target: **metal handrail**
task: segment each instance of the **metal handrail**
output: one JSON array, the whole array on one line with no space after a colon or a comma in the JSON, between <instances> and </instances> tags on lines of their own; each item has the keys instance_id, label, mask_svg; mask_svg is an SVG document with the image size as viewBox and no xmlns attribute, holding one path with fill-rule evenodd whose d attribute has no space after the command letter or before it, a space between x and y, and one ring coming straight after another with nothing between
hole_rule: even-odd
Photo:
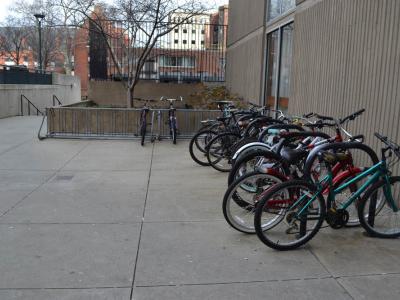
<instances>
[{"instance_id":1,"label":"metal handrail","mask_svg":"<svg viewBox=\"0 0 400 300\"><path fill-rule=\"evenodd\" d=\"M42 115L44 115L42 111L39 110L25 95L21 94L20 100L21 108L21 116L24 116L23 104L23 100L26 100L28 103L28 115L32 115L30 114L31 108L32 105L35 110L36 108L36 115L39 115L39 112Z\"/></svg>"},{"instance_id":2,"label":"metal handrail","mask_svg":"<svg viewBox=\"0 0 400 300\"><path fill-rule=\"evenodd\" d=\"M54 106L56 106L55 102L57 101L59 103L57 104L61 106L63 104L61 102L56 95L53 94L53 99L52 97L53 105Z\"/></svg>"}]
</instances>

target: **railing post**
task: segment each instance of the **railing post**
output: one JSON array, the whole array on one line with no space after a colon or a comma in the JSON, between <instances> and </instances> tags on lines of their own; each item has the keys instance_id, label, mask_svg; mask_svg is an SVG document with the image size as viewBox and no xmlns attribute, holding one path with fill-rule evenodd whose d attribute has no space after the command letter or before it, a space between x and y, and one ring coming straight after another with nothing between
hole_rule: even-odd
<instances>
[{"instance_id":1,"label":"railing post","mask_svg":"<svg viewBox=\"0 0 400 300\"><path fill-rule=\"evenodd\" d=\"M23 115L23 95L21 95L20 98L20 109L21 111L20 112L22 117Z\"/></svg>"}]
</instances>

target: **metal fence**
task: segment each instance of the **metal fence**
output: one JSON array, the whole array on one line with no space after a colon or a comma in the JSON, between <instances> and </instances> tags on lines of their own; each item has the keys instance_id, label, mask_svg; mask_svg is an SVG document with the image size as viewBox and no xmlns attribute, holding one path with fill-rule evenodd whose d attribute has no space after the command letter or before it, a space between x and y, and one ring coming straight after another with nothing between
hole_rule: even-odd
<instances>
[{"instance_id":1,"label":"metal fence","mask_svg":"<svg viewBox=\"0 0 400 300\"><path fill-rule=\"evenodd\" d=\"M52 85L52 77L51 73L39 72L36 70L31 70L23 66L10 66L0 65L0 84L29 84L48 85Z\"/></svg>"},{"instance_id":2,"label":"metal fence","mask_svg":"<svg viewBox=\"0 0 400 300\"><path fill-rule=\"evenodd\" d=\"M156 30L156 34L166 30L170 31L158 39L145 62L139 77L144 80L155 80L163 82L221 82L225 80L227 25L215 24L208 24L199 18L182 24L172 22L160 24ZM122 76L118 73L118 68L111 55L111 51L107 50L106 42L103 36L92 27L89 37L90 78L98 80L125 80L135 67L141 56L145 50L148 39L146 32L150 32L154 24L149 22L143 22L135 28L125 29L128 27L119 21L107 21L105 25L109 44L116 61L122 71Z\"/></svg>"},{"instance_id":3,"label":"metal fence","mask_svg":"<svg viewBox=\"0 0 400 300\"><path fill-rule=\"evenodd\" d=\"M115 138L120 139L126 138L130 139L140 136L140 115L141 109L96 108L80 107L54 107L46 109L47 121L47 137L76 138L98 138L102 139ZM177 109L178 138L189 138L195 134L201 127L201 120L208 119L214 119L221 114L219 110L197 110ZM169 138L168 109L157 109L149 111L148 122L153 124L153 131L151 131L151 125L149 123L147 132L148 137L159 135L162 138Z\"/></svg>"}]
</instances>

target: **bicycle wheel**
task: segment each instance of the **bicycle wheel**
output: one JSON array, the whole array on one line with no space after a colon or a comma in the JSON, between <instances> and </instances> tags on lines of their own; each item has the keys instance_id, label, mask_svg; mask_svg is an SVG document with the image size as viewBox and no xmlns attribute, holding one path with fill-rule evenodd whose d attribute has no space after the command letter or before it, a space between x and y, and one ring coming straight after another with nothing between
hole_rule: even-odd
<instances>
[{"instance_id":1,"label":"bicycle wheel","mask_svg":"<svg viewBox=\"0 0 400 300\"><path fill-rule=\"evenodd\" d=\"M140 129L141 139L141 145L144 146L144 144L146 133L146 124L147 123L143 122Z\"/></svg>"},{"instance_id":2,"label":"bicycle wheel","mask_svg":"<svg viewBox=\"0 0 400 300\"><path fill-rule=\"evenodd\" d=\"M324 198L316 190L314 185L304 180L294 180L275 185L263 195L262 199L258 204L256 208L254 220L254 225L257 235L262 242L273 249L280 250L291 250L299 247L309 241L319 230L324 220L326 208ZM281 218L281 222L275 222L274 226L265 229L263 225L270 220L276 219L277 217Z\"/></svg>"},{"instance_id":3,"label":"bicycle wheel","mask_svg":"<svg viewBox=\"0 0 400 300\"><path fill-rule=\"evenodd\" d=\"M260 164L270 168L276 169L280 172L284 174L288 174L289 170L284 166L282 164L282 159L277 155L268 150L255 150L239 158L233 165L228 177L228 185L232 184L234 180L243 176L247 173L254 171L256 167Z\"/></svg>"},{"instance_id":4,"label":"bicycle wheel","mask_svg":"<svg viewBox=\"0 0 400 300\"><path fill-rule=\"evenodd\" d=\"M174 145L175 143L176 145L176 133L177 135L176 121L175 117L170 117L170 134Z\"/></svg>"},{"instance_id":5,"label":"bicycle wheel","mask_svg":"<svg viewBox=\"0 0 400 300\"><path fill-rule=\"evenodd\" d=\"M400 211L392 206L392 202L388 196L387 198L388 193L392 193L394 202L398 209L400 202L399 194L400 190L400 177L391 177L389 182L391 191L387 190L386 182L382 180L376 183L366 191L364 196L358 208L358 211L360 222L363 227L371 236L383 238L395 238L400 236Z\"/></svg>"},{"instance_id":6,"label":"bicycle wheel","mask_svg":"<svg viewBox=\"0 0 400 300\"><path fill-rule=\"evenodd\" d=\"M255 206L256 206L261 194L274 185L282 182L282 180L275 176L270 175L257 172L251 172L240 178L230 185L224 196L222 206L225 219L231 227L241 232L248 233L255 233L254 222L254 218ZM263 224L263 228L266 229L274 225L275 223L280 221L280 217L278 216L274 219L268 220L268 223Z\"/></svg>"},{"instance_id":7,"label":"bicycle wheel","mask_svg":"<svg viewBox=\"0 0 400 300\"><path fill-rule=\"evenodd\" d=\"M217 132L209 130L205 130L207 131L202 131L197 133L191 140L189 144L189 151L192 158L196 163L202 166L208 166L210 165L207 159L206 153L207 153L206 149L206 145L210 142L213 137L217 135Z\"/></svg>"},{"instance_id":8,"label":"bicycle wheel","mask_svg":"<svg viewBox=\"0 0 400 300\"><path fill-rule=\"evenodd\" d=\"M207 146L207 159L210 165L215 169L221 172L229 172L231 169L231 158L233 154L232 151L232 146L240 139L240 135L233 133L223 133L213 138Z\"/></svg>"}]
</instances>

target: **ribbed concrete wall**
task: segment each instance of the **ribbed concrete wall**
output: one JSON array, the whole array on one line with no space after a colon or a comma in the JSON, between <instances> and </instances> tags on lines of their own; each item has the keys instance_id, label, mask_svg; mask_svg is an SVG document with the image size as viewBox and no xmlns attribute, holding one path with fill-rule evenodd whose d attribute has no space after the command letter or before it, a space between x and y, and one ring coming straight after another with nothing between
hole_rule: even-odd
<instances>
[{"instance_id":1,"label":"ribbed concrete wall","mask_svg":"<svg viewBox=\"0 0 400 300\"><path fill-rule=\"evenodd\" d=\"M266 0L229 0L229 17L228 40L228 45L231 45L243 38L252 32L263 26L265 10Z\"/></svg>"},{"instance_id":2,"label":"ribbed concrete wall","mask_svg":"<svg viewBox=\"0 0 400 300\"><path fill-rule=\"evenodd\" d=\"M295 25L291 96L289 110L293 113L315 112L337 116L342 116L361 108L366 108L367 112L351 128L352 133L363 133L367 135L367 142L377 147L380 143L373 137L373 131L378 131L400 141L399 127L400 99L400 0L324 0L309 8L295 14Z\"/></svg>"},{"instance_id":3,"label":"ribbed concrete wall","mask_svg":"<svg viewBox=\"0 0 400 300\"><path fill-rule=\"evenodd\" d=\"M259 102L261 89L261 76L263 68L263 28L258 30L258 31L247 37L239 43L229 48L227 52L227 62L226 85L230 92L238 95L247 100L257 103Z\"/></svg>"},{"instance_id":4,"label":"ribbed concrete wall","mask_svg":"<svg viewBox=\"0 0 400 300\"><path fill-rule=\"evenodd\" d=\"M263 68L263 48L264 20L266 8L266 0L253 0L249 1L237 0L230 0L229 5L229 19L228 38L227 61L226 84L227 88L232 92L247 100L258 103L260 98L262 87L261 81Z\"/></svg>"}]
</instances>

